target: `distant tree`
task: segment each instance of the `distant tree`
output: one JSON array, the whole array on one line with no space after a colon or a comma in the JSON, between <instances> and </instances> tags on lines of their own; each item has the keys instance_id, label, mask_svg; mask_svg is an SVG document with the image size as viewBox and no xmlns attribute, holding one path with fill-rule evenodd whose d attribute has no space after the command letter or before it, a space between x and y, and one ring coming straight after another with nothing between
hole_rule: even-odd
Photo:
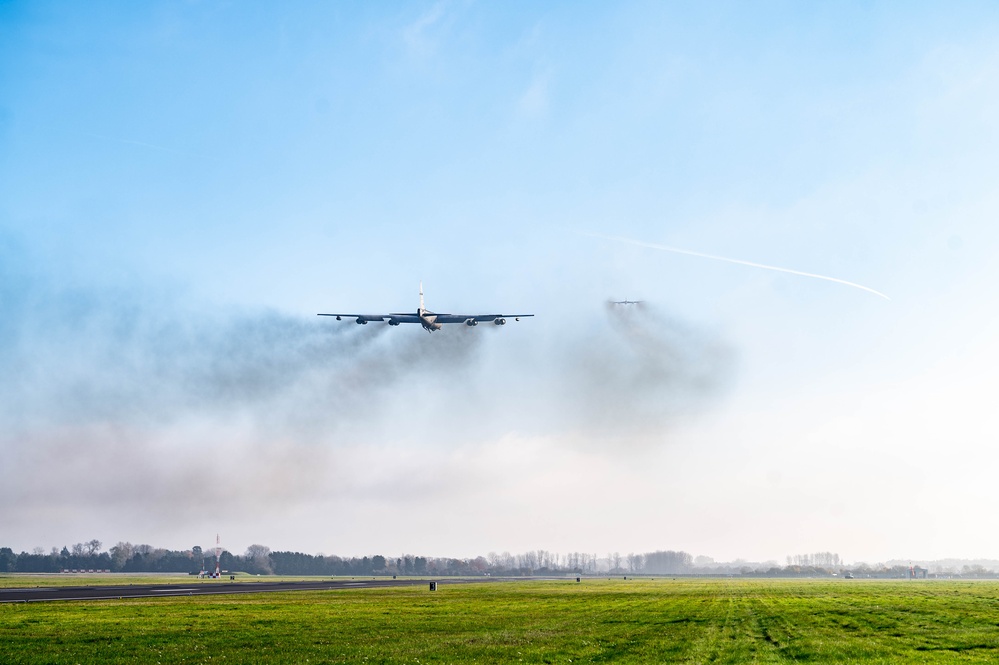
<instances>
[{"instance_id":1,"label":"distant tree","mask_svg":"<svg viewBox=\"0 0 999 665\"><path fill-rule=\"evenodd\" d=\"M16 567L17 557L11 548L7 547L0 548L0 572L14 572Z\"/></svg>"},{"instance_id":2,"label":"distant tree","mask_svg":"<svg viewBox=\"0 0 999 665\"><path fill-rule=\"evenodd\" d=\"M612 571L620 571L621 569L622 558L619 552L614 552L609 555L609 560Z\"/></svg>"},{"instance_id":3,"label":"distant tree","mask_svg":"<svg viewBox=\"0 0 999 665\"><path fill-rule=\"evenodd\" d=\"M372 572L383 572L386 567L386 558L380 555L376 555L372 557Z\"/></svg>"},{"instance_id":4,"label":"distant tree","mask_svg":"<svg viewBox=\"0 0 999 665\"><path fill-rule=\"evenodd\" d=\"M236 567L240 563L235 556L228 551L223 549L219 557L219 565L222 570L234 571L240 569Z\"/></svg>"},{"instance_id":5,"label":"distant tree","mask_svg":"<svg viewBox=\"0 0 999 665\"><path fill-rule=\"evenodd\" d=\"M518 567L527 571L532 571L538 568L537 552L531 551L518 556Z\"/></svg>"},{"instance_id":6,"label":"distant tree","mask_svg":"<svg viewBox=\"0 0 999 665\"><path fill-rule=\"evenodd\" d=\"M191 552L192 558L194 562L198 567L199 570L204 570L206 564L205 559L205 555L203 550L201 546L196 545L192 547Z\"/></svg>"},{"instance_id":7,"label":"distant tree","mask_svg":"<svg viewBox=\"0 0 999 665\"><path fill-rule=\"evenodd\" d=\"M692 556L686 552L668 551L658 551L645 554L645 564L644 568L645 572L660 574L673 574L687 572L692 564Z\"/></svg>"},{"instance_id":8,"label":"distant tree","mask_svg":"<svg viewBox=\"0 0 999 665\"><path fill-rule=\"evenodd\" d=\"M270 548L266 546L257 544L253 544L247 548L245 556L248 572L260 574L272 574L273 570L270 558Z\"/></svg>"},{"instance_id":9,"label":"distant tree","mask_svg":"<svg viewBox=\"0 0 999 665\"><path fill-rule=\"evenodd\" d=\"M36 547L31 554L22 551L17 557L15 568L15 572L59 572L59 565L57 561L49 557L44 555L44 549L40 547Z\"/></svg>"},{"instance_id":10,"label":"distant tree","mask_svg":"<svg viewBox=\"0 0 999 665\"><path fill-rule=\"evenodd\" d=\"M131 543L123 542L119 542L110 549L110 553L113 570L118 571L124 570L128 562L133 557L133 547Z\"/></svg>"},{"instance_id":11,"label":"distant tree","mask_svg":"<svg viewBox=\"0 0 999 665\"><path fill-rule=\"evenodd\" d=\"M99 553L101 549L102 545L101 541L94 539L84 545L84 554L87 556L93 556Z\"/></svg>"}]
</instances>

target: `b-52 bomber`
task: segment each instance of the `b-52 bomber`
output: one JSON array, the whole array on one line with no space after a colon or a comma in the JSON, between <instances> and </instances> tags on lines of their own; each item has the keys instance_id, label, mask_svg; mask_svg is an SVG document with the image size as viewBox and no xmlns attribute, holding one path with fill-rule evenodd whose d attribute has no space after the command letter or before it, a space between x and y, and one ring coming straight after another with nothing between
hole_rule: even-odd
<instances>
[{"instance_id":1,"label":"b-52 bomber","mask_svg":"<svg viewBox=\"0 0 999 665\"><path fill-rule=\"evenodd\" d=\"M364 325L372 321L385 321L392 326L397 326L403 323L420 323L429 333L441 329L443 324L463 323L468 326L475 326L480 322L491 322L497 325L505 325L509 317L517 321L524 317L533 317L533 314L450 314L436 313L425 309L423 287L420 283L420 300L419 307L415 313L366 314L320 313L319 316L334 316L338 321L344 318L353 318L356 324Z\"/></svg>"}]
</instances>

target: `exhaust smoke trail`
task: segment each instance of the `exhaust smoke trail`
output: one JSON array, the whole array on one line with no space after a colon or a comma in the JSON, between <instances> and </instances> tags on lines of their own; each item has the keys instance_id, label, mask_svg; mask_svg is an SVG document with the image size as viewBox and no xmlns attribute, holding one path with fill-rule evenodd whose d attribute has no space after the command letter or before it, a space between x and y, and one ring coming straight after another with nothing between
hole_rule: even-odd
<instances>
[{"instance_id":1,"label":"exhaust smoke trail","mask_svg":"<svg viewBox=\"0 0 999 665\"><path fill-rule=\"evenodd\" d=\"M601 326L557 329L555 337L524 336L520 350L497 326L457 326L432 336L421 330L331 322L264 308L228 308L197 302L170 288L138 282L113 286L36 273L32 262L5 248L0 234L0 459L0 504L19 507L0 516L0 532L45 542L48 533L94 530L102 534L184 533L213 527L220 514L230 522L279 534L291 515L375 510L393 500L404 506L497 500L510 492L508 445L553 446L595 458L626 449L634 455L666 443L674 422L700 410L723 391L730 368L729 355L712 335L689 329L650 308L608 309ZM490 338L504 341L491 353Z\"/></svg>"},{"instance_id":2,"label":"exhaust smoke trail","mask_svg":"<svg viewBox=\"0 0 999 665\"><path fill-rule=\"evenodd\" d=\"M776 271L833 282L856 288L876 295L890 301L887 295L871 288L852 282L834 277L763 264L739 259L724 257L653 243L617 236L611 236L589 232L580 232L588 236L664 251L742 265Z\"/></svg>"},{"instance_id":3,"label":"exhaust smoke trail","mask_svg":"<svg viewBox=\"0 0 999 665\"><path fill-rule=\"evenodd\" d=\"M473 427L479 411L464 414L483 349L483 331L465 327L432 337L424 333L387 335L388 325L335 325L273 310L210 307L181 297L177 292L140 283L118 286L79 283L41 275L0 235L0 459L0 504L25 507L0 519L0 534L60 520L72 525L94 515L135 528L166 528L205 520L206 508L268 515L385 486L358 477L347 460L370 460L365 452L405 441L423 443L420 433L434 430L433 444L449 443ZM438 431L444 419L459 432Z\"/></svg>"},{"instance_id":4,"label":"exhaust smoke trail","mask_svg":"<svg viewBox=\"0 0 999 665\"><path fill-rule=\"evenodd\" d=\"M666 444L674 426L701 412L723 396L735 369L734 352L721 339L707 331L691 327L650 305L639 308L624 308L607 305L603 327L561 339L549 362L551 389L532 396L524 410L537 409L541 426L552 426L556 433L569 433L572 445L588 450L607 450L609 444L632 451L647 450Z\"/></svg>"}]
</instances>

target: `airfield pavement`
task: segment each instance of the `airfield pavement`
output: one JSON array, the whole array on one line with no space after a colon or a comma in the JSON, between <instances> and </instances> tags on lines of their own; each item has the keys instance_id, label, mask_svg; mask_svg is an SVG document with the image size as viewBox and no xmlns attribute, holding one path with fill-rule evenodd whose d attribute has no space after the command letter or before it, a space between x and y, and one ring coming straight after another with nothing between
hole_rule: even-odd
<instances>
[{"instance_id":1,"label":"airfield pavement","mask_svg":"<svg viewBox=\"0 0 999 665\"><path fill-rule=\"evenodd\" d=\"M0 589L0 603L99 600L130 598L259 593L296 591L370 588L427 585L434 581L440 584L453 584L475 582L503 581L511 578L477 577L472 578L426 579L394 579L382 578L360 579L327 579L304 581L247 582L224 579L207 581L199 579L189 584L137 584L100 586L9 588Z\"/></svg>"}]
</instances>

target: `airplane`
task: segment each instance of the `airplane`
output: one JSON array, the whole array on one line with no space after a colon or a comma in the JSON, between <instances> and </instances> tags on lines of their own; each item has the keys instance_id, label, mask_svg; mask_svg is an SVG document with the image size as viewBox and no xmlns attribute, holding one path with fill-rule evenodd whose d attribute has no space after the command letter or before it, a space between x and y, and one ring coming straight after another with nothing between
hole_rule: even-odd
<instances>
[{"instance_id":1,"label":"airplane","mask_svg":"<svg viewBox=\"0 0 999 665\"><path fill-rule=\"evenodd\" d=\"M644 301L634 301L626 299L622 301L610 301L610 304L615 305L628 305L635 304L639 305L644 303Z\"/></svg>"},{"instance_id":2,"label":"airplane","mask_svg":"<svg viewBox=\"0 0 999 665\"><path fill-rule=\"evenodd\" d=\"M505 325L507 317L518 321L523 317L533 317L533 314L483 314L479 315L457 314L441 314L425 309L423 287L420 282L420 300L419 307L415 313L365 314L322 313L318 316L334 316L338 321L344 318L354 318L356 324L365 325L370 321L387 321L389 325L397 326L403 323L419 323L429 332L442 329L442 324L455 323L463 323L468 326L475 326L480 322L492 322L496 325Z\"/></svg>"}]
</instances>

